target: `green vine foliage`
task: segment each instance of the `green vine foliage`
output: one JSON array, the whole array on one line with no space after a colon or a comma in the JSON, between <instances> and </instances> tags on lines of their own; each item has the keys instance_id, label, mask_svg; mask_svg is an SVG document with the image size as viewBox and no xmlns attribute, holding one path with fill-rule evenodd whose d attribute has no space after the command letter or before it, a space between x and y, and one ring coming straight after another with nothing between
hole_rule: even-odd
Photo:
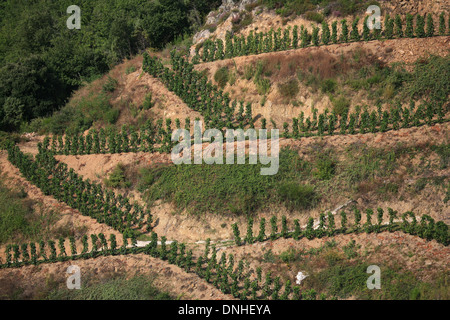
<instances>
[{"instance_id":1,"label":"green vine foliage","mask_svg":"<svg viewBox=\"0 0 450 320\"><path fill-rule=\"evenodd\" d=\"M351 24L351 30L350 32L347 20L343 19L340 23L340 34L338 34L337 22L333 22L331 26L331 33L329 24L325 21L321 23L320 27L312 25L309 31L307 27L295 25L291 34L290 27L283 29L280 28L275 31L272 29L267 32L257 32L253 29L247 38L240 36L228 33L225 40L225 44L207 40L203 46L203 53L200 61L197 54L194 63L207 62L252 54L282 51L292 49L297 49L300 41L300 47L304 48L312 44L313 46L326 45L338 43L346 43L350 41L367 41L374 38L379 40L383 38L388 39L407 37L407 38L422 37L428 37L446 34L445 12L439 15L439 33L435 32L433 16L430 12L424 16L418 15L415 16L408 14L404 17L397 15L393 18L387 15L384 21L384 30L376 29L372 35L367 26L367 17L361 20L358 16ZM360 27L363 31L363 35L359 34ZM414 21L416 21L416 28L414 31ZM214 55L210 52L220 51ZM404 21L406 22L406 28L403 27ZM360 26L362 20L364 25Z\"/></svg>"}]
</instances>

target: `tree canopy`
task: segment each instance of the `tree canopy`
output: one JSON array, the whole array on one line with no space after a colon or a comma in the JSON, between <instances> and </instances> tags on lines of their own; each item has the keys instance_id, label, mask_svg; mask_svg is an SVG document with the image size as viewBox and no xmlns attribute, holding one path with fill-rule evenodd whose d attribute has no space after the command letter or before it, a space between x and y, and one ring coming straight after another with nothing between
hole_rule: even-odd
<instances>
[{"instance_id":1,"label":"tree canopy","mask_svg":"<svg viewBox=\"0 0 450 320\"><path fill-rule=\"evenodd\" d=\"M149 47L160 49L180 36L192 33L201 23L207 13L222 1L192 0L63 0L56 1L46 0L27 1L23 0L5 0L0 3L0 130L17 130L21 122L48 115L62 106L73 91L85 81L89 81L105 73L114 65L131 56L139 53ZM65 24L70 15L66 11L70 5L78 5L81 10L81 29L69 30ZM197 17L197 24L193 23L192 17Z\"/></svg>"}]
</instances>

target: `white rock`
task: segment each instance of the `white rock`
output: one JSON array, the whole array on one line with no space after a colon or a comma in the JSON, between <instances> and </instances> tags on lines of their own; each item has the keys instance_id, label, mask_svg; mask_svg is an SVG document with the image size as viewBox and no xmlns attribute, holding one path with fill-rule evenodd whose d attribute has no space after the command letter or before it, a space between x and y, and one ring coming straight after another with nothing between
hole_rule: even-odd
<instances>
[{"instance_id":1,"label":"white rock","mask_svg":"<svg viewBox=\"0 0 450 320\"><path fill-rule=\"evenodd\" d=\"M211 32L207 29L206 29L204 30L203 30L194 35L193 39L193 43L196 44L204 41L210 37L211 36Z\"/></svg>"},{"instance_id":2,"label":"white rock","mask_svg":"<svg viewBox=\"0 0 450 320\"><path fill-rule=\"evenodd\" d=\"M300 285L303 280L307 277L309 276L303 273L304 272L299 272L296 277L296 284Z\"/></svg>"},{"instance_id":3,"label":"white rock","mask_svg":"<svg viewBox=\"0 0 450 320\"><path fill-rule=\"evenodd\" d=\"M239 10L241 11L245 11L246 10L246 6L254 3L258 1L259 0L242 0L242 1L239 6Z\"/></svg>"},{"instance_id":4,"label":"white rock","mask_svg":"<svg viewBox=\"0 0 450 320\"><path fill-rule=\"evenodd\" d=\"M206 24L208 25L212 25L217 23L217 17L215 13L214 12L210 12L207 17L206 20Z\"/></svg>"}]
</instances>

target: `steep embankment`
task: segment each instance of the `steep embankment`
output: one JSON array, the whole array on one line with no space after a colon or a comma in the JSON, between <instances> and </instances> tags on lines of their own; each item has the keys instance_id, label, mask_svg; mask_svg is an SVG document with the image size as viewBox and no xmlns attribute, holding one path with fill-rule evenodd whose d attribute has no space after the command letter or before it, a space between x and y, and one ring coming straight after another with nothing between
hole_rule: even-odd
<instances>
[{"instance_id":1,"label":"steep embankment","mask_svg":"<svg viewBox=\"0 0 450 320\"><path fill-rule=\"evenodd\" d=\"M440 169L440 157L428 151L421 153L421 148L449 142L449 122L431 127L425 126L373 134L341 135L304 138L299 140L281 138L280 148L290 147L296 150L301 158L314 163L317 150L331 150L338 161L343 163L348 160L348 150L354 150L355 154L360 150L376 149L390 151L400 147L404 150L417 148L418 153L403 157L396 171L389 177L383 178L385 183L390 182L397 184L399 188L398 194L385 198L376 191L376 185L363 185L361 190L355 193L342 192L339 188L331 188L316 208L300 212L287 210L282 204L258 211L258 216L268 219L275 214L280 219L284 214L291 220L298 218L305 224L309 216L318 217L321 212L331 210L351 198L363 208L390 207L401 212L411 210L421 215L426 214L449 224L450 212L443 201L446 189L430 184L419 193L410 193L419 179L450 176L449 167ZM172 239L191 242L207 239L222 240L232 238L231 224L235 222L244 226L247 218L242 216L223 216L212 212L207 215L190 215L185 211L180 212L173 204L157 201L152 208L152 214L156 218L155 231L160 235ZM131 188L115 190L143 204L144 195L136 190L140 177L139 172L140 168L151 168L171 164L170 154L123 153L75 156L57 156L58 160L65 163L86 179L103 184L105 180L119 163L126 167L126 179L132 183ZM22 185L30 196L46 203L53 208L58 202L51 197L45 196L38 189L22 178L16 168L8 163L5 154L2 158L2 171L16 180L15 185ZM86 224L92 232L99 231L98 226L92 219L76 214L80 219L82 225ZM410 166L424 166L424 161L435 167L432 171L421 169L417 172L411 172ZM34 150L36 142L32 141L21 145L22 150ZM335 176L332 181L337 185L344 182L340 176ZM61 205L64 210L75 211ZM372 184L384 182L376 180ZM78 219L69 215L74 220Z\"/></svg>"},{"instance_id":2,"label":"steep embankment","mask_svg":"<svg viewBox=\"0 0 450 320\"><path fill-rule=\"evenodd\" d=\"M348 102L348 108L353 111L356 106L368 105L370 109L375 109L375 105L381 102L382 108L387 109L391 106L393 96L385 89L385 84L381 84L381 94L373 94L373 90L359 89L353 89L350 85L351 80L361 69L382 65L389 66L401 62L406 64L406 70L411 71L415 62L419 59L424 59L432 55L445 57L449 55L450 36L419 39L397 39L391 40L350 43L308 48L240 57L219 61L203 63L196 66L197 70L206 72L210 80L217 84L214 80L214 76L220 68L226 67L234 81L229 80L223 89L230 94L230 98L253 103L252 108L254 118L260 118L273 119L280 128L284 121L292 125L292 119L299 116L300 112L304 112L305 117L311 117L313 108L322 113L325 109L333 110L335 104L334 99L342 95ZM270 82L270 89L263 95L254 80L254 73L257 68L258 64L262 64L263 74ZM280 94L280 85L284 84L291 79L297 80L302 72L307 74L298 84L297 91L287 97ZM321 84L326 79L339 79L343 79L337 82L337 87L331 95L321 89ZM404 99L402 105L408 105L409 101ZM257 127L261 125L260 120L255 123ZM249 66L253 73L248 73ZM268 120L268 127L272 126Z\"/></svg>"},{"instance_id":3,"label":"steep embankment","mask_svg":"<svg viewBox=\"0 0 450 320\"><path fill-rule=\"evenodd\" d=\"M259 233L259 223L263 217L268 222L275 215L280 222L284 215L290 228L297 218L303 228L310 217L317 219L321 213L330 211L345 203L352 203L363 212L362 225L366 222L365 209L391 208L399 212L414 211L418 218L426 214L438 221L450 222L450 212L446 201L450 172L448 153L450 123L422 126L372 134L340 135L280 140L280 148L293 148L303 163L309 170L302 179L292 178L295 183L313 185L321 201L311 209L291 210L282 203L273 202L252 212L254 218L253 235ZM348 101L347 108L354 109L358 105L368 105L372 110L377 102L387 109L394 98L400 98L386 84L371 80L378 91L351 87L351 78L365 68L383 69L403 62L407 71L413 71L413 63L430 55L448 56L450 40L449 36L418 39L399 39L340 44L247 56L196 65L197 70L204 71L213 82L217 71L225 66L233 80L228 79L224 89L232 98L253 103L253 118L273 119L280 129L283 122L291 123L302 111L306 117L311 116L313 107L321 112L335 108L335 97L344 96ZM302 289L329 290L339 277L341 271L368 264L380 264L391 278L394 269L392 298L397 290L408 293L438 283L433 298L446 298L448 290L447 280L450 249L434 241L427 241L399 231L392 233L355 233L310 240L281 239L237 247L230 242L218 246L219 253L233 254L236 262L244 258L255 271L259 267L293 283L298 271L306 270L311 278ZM142 57L138 57L112 69L109 75L75 92L70 104L87 112L90 106L80 103L84 98L106 93L108 104L120 112L113 125L120 128L123 124L141 126L147 119L180 119L182 128L186 119L203 118L160 82L142 71ZM231 299L201 277L161 260L140 253L139 255L99 257L75 262L92 277L105 278L117 274L158 276L155 283L157 287L187 299ZM196 258L205 251L202 240L209 238L215 241L233 239L232 224L236 223L244 234L248 215L208 213L190 214L163 198L151 204L155 232L161 237L186 243ZM86 179L105 185L105 181L120 163L125 167L125 176L131 187L112 189L142 204L146 204L147 196L136 189L141 178L140 169L171 165L170 154L136 153L63 156L55 157ZM6 177L5 184L11 188L23 188L30 198L41 204L45 210L54 210L59 217L54 227L67 226L77 239L78 253L82 248L79 239L84 234L115 234L121 246L121 235L116 231L43 194L39 189L23 178L17 168L7 161L7 155L4 151L0 153L0 172ZM21 288L25 297L33 297L50 289L46 282L58 283L63 288L67 276L66 271L71 262L57 263L0 270L0 286L5 294L12 295ZM245 35L256 29L263 31L273 28L312 24L301 16L294 19L283 19L271 12L253 7L253 23L239 31ZM270 88L262 94L253 78L260 61L263 69L261 74L270 82ZM29 135L30 141L19 145L23 151L35 155L43 136ZM235 18L230 14L209 38L223 38ZM280 86L290 79L298 81L298 90L288 97L280 94ZM331 176L323 179L317 176L320 157L327 157ZM388 6L391 13L405 13L411 9L404 0ZM336 81L334 91L324 92L321 86L324 80ZM117 81L113 91L105 93L104 86L111 78ZM214 176L200 178L194 183L215 184ZM141 108L151 92L153 105L149 110ZM109 126L101 121L94 121L93 126L97 128ZM422 287L411 284L417 279L428 283ZM150 177L149 187L160 177L156 174ZM433 1L432 7L442 8L442 3ZM0 259L5 260L4 247L1 247ZM208 18L210 22L216 22L214 12ZM405 288L401 287L402 280L408 281ZM354 298L351 291L345 298ZM342 18L332 17L329 22Z\"/></svg>"},{"instance_id":4,"label":"steep embankment","mask_svg":"<svg viewBox=\"0 0 450 320\"><path fill-rule=\"evenodd\" d=\"M181 268L143 254L128 256L102 257L94 259L72 262L59 262L37 266L29 266L17 269L0 270L0 288L2 288L0 298L14 295L14 293L20 292L23 299L30 299L42 297L58 288L64 289L68 278L67 268L74 264L80 267L82 287L83 289L87 279L92 278L99 281L120 275L124 275L128 278L139 275L155 277L154 285L161 290L170 293L173 297L190 300L223 300L233 299L229 295L225 295L211 284L206 282L193 273L186 273Z\"/></svg>"}]
</instances>

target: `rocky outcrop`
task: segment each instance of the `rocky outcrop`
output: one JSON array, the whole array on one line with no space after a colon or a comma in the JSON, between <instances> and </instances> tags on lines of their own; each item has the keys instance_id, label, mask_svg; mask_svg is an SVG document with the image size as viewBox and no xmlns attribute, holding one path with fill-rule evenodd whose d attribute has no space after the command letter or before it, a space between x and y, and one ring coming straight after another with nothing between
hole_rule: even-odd
<instances>
[{"instance_id":1,"label":"rocky outcrop","mask_svg":"<svg viewBox=\"0 0 450 320\"><path fill-rule=\"evenodd\" d=\"M193 43L195 44L200 43L204 41L210 37L211 36L211 32L207 29L205 29L195 34L193 38Z\"/></svg>"},{"instance_id":2,"label":"rocky outcrop","mask_svg":"<svg viewBox=\"0 0 450 320\"><path fill-rule=\"evenodd\" d=\"M211 38L216 39L225 39L225 35L232 30L234 21L239 21L245 13L249 13L256 17L267 16L265 21L259 19L258 26L261 30L265 28L261 26L272 25L272 20L277 22L277 17L273 11L267 10L264 6L258 5L258 0L223 0L222 5L216 10L209 13L206 19L206 28L197 33L193 39L193 45L190 51L191 57L195 55L195 46L202 43L206 40ZM450 0L379 0L382 12L382 19L387 14L404 16L406 13L423 15L427 13L433 13L437 16L440 12L450 12ZM332 17L338 17L342 15L337 11L333 11L336 3L330 3L331 9L333 13ZM309 24L310 22L300 21L300 24Z\"/></svg>"},{"instance_id":3,"label":"rocky outcrop","mask_svg":"<svg viewBox=\"0 0 450 320\"><path fill-rule=\"evenodd\" d=\"M235 0L223 0L222 4L217 10L210 12L206 18L206 26L216 26L223 23L227 30L232 30L231 29L231 20L237 20L241 17L242 13L247 11L250 7L252 10L252 14L257 10L262 10L258 7L251 7L259 1L257 0L243 0L239 1ZM199 32L194 36L193 41L194 45L204 42L207 39L211 37L211 32L206 29ZM221 31L224 35L226 31L224 31L222 26ZM218 35L219 38L224 38L222 37Z\"/></svg>"}]
</instances>

